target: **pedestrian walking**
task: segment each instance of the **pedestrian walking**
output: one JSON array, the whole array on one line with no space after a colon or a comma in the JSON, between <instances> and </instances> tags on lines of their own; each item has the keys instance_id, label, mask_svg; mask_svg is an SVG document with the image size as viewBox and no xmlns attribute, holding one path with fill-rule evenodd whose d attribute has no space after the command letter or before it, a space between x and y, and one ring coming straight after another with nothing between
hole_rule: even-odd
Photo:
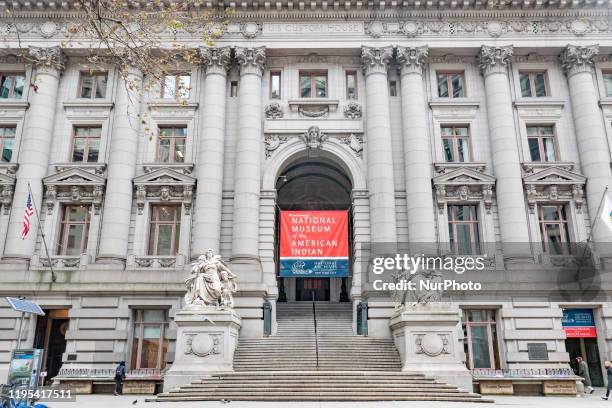
<instances>
[{"instance_id":1,"label":"pedestrian walking","mask_svg":"<svg viewBox=\"0 0 612 408\"><path fill-rule=\"evenodd\" d=\"M601 397L602 399L607 400L608 400L610 392L612 389L612 363L609 361L605 361L604 364L607 374L607 386L606 395Z\"/></svg>"},{"instance_id":2,"label":"pedestrian walking","mask_svg":"<svg viewBox=\"0 0 612 408\"><path fill-rule=\"evenodd\" d=\"M578 370L578 375L584 379L582 381L585 387L585 393L593 394L594 390L592 386L588 365L581 356L575 358L576 359Z\"/></svg>"},{"instance_id":3,"label":"pedestrian walking","mask_svg":"<svg viewBox=\"0 0 612 408\"><path fill-rule=\"evenodd\" d=\"M118 396L116 395L121 395L123 391L123 385L126 375L126 370L125 363L126 362L123 361L119 362L116 368L115 375L115 390L113 394L113 395Z\"/></svg>"}]
</instances>

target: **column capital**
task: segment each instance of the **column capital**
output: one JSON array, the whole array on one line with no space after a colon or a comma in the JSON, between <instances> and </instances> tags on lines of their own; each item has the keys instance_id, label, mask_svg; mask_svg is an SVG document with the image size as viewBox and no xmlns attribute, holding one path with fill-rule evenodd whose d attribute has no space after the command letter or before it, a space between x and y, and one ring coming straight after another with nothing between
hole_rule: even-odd
<instances>
[{"instance_id":1,"label":"column capital","mask_svg":"<svg viewBox=\"0 0 612 408\"><path fill-rule=\"evenodd\" d=\"M266 61L266 46L260 47L235 47L235 56L237 61L240 66L240 74L254 74L262 77Z\"/></svg>"},{"instance_id":2,"label":"column capital","mask_svg":"<svg viewBox=\"0 0 612 408\"><path fill-rule=\"evenodd\" d=\"M63 71L65 59L60 47L41 47L29 46L26 59L29 63L33 64L36 69L40 71L52 71L52 70L60 72Z\"/></svg>"},{"instance_id":3,"label":"column capital","mask_svg":"<svg viewBox=\"0 0 612 408\"><path fill-rule=\"evenodd\" d=\"M397 46L397 52L396 59L399 65L400 74L416 73L422 75L423 71L423 65L427 62L428 54L428 46L414 47L405 47Z\"/></svg>"},{"instance_id":4,"label":"column capital","mask_svg":"<svg viewBox=\"0 0 612 408\"><path fill-rule=\"evenodd\" d=\"M568 45L563 51L560 56L560 58L565 74L569 77L577 73L584 72L591 72L594 65L593 58L599 54L599 45L597 44L587 46Z\"/></svg>"},{"instance_id":5,"label":"column capital","mask_svg":"<svg viewBox=\"0 0 612 408\"><path fill-rule=\"evenodd\" d=\"M201 47L199 51L202 62L207 74L212 73L225 75L229 69L231 57L231 51L230 47Z\"/></svg>"},{"instance_id":6,"label":"column capital","mask_svg":"<svg viewBox=\"0 0 612 408\"><path fill-rule=\"evenodd\" d=\"M390 62L393 56L393 46L379 47L372 47L362 46L361 63L363 72L366 76L372 73L382 73L386 74Z\"/></svg>"},{"instance_id":7,"label":"column capital","mask_svg":"<svg viewBox=\"0 0 612 408\"><path fill-rule=\"evenodd\" d=\"M500 73L507 74L507 67L511 62L513 55L513 45L503 46L491 46L483 45L478 56L480 69L483 76L487 76L494 73Z\"/></svg>"}]
</instances>

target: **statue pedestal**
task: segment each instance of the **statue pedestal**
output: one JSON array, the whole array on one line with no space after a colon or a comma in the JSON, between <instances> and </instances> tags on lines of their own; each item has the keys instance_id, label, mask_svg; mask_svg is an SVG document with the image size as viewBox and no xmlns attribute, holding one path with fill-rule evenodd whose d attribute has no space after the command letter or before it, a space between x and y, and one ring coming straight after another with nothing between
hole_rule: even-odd
<instances>
[{"instance_id":1,"label":"statue pedestal","mask_svg":"<svg viewBox=\"0 0 612 408\"><path fill-rule=\"evenodd\" d=\"M164 376L164 392L199 379L204 375L213 372L233 371L233 358L238 339L239 331L241 327L241 319L234 310L217 310L213 308L195 308L191 309L183 309L175 314L174 320L178 328L177 332L175 358L171 367Z\"/></svg>"},{"instance_id":2,"label":"statue pedestal","mask_svg":"<svg viewBox=\"0 0 612 408\"><path fill-rule=\"evenodd\" d=\"M408 306L397 311L391 316L390 324L395 344L400 354L402 365L402 371L418 372L457 386L466 390L472 391L472 377L463 360L464 351L459 335L461 328L460 312L458 308L445 304L432 303L432 304Z\"/></svg>"}]
</instances>

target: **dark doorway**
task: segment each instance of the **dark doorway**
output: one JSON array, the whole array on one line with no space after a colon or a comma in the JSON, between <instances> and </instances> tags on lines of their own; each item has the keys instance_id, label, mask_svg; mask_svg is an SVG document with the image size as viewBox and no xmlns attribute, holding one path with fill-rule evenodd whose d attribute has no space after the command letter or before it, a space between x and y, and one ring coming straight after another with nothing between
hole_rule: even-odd
<instances>
[{"instance_id":1,"label":"dark doorway","mask_svg":"<svg viewBox=\"0 0 612 408\"><path fill-rule=\"evenodd\" d=\"M349 210L349 265L352 264L353 227L351 205L352 183L346 172L339 164L337 158L326 157L322 151L315 157L303 157L296 160L283 169L276 182L277 198L276 229L275 233L276 239L275 245L277 266L279 257L279 210ZM313 293L316 301L329 301L333 299L343 302L349 302L348 288L350 284L349 278L282 278L278 277L279 293L279 303L290 300L301 301L312 301ZM291 294L285 293L285 287L295 286L295 298L291 299ZM331 288L341 288L339 293L331 294ZM337 280L332 286L331 279Z\"/></svg>"},{"instance_id":2,"label":"dark doorway","mask_svg":"<svg viewBox=\"0 0 612 408\"><path fill-rule=\"evenodd\" d=\"M296 301L330 301L330 283L329 278L297 278L296 285Z\"/></svg>"},{"instance_id":3,"label":"dark doorway","mask_svg":"<svg viewBox=\"0 0 612 408\"><path fill-rule=\"evenodd\" d=\"M570 356L570 365L575 372L577 372L577 366L576 357L581 356L587 363L591 380L593 386L598 387L604 386L604 384L598 347L596 338L570 338L565 340L566 349Z\"/></svg>"},{"instance_id":4,"label":"dark doorway","mask_svg":"<svg viewBox=\"0 0 612 408\"><path fill-rule=\"evenodd\" d=\"M62 364L62 357L66 347L66 342L65 335L69 324L68 309L57 309L53 310L45 310L45 316L38 316L34 341L34 348L43 349L43 364L42 371L46 371L45 383L48 384L58 374Z\"/></svg>"}]
</instances>

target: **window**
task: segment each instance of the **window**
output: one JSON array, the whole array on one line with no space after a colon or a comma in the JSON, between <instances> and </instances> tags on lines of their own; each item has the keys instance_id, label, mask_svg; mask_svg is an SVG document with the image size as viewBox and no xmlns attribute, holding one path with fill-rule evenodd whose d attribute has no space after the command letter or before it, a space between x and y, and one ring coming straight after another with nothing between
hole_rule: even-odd
<instances>
[{"instance_id":1,"label":"window","mask_svg":"<svg viewBox=\"0 0 612 408\"><path fill-rule=\"evenodd\" d=\"M238 81L231 81L230 86L230 97L235 98L238 96Z\"/></svg>"},{"instance_id":2,"label":"window","mask_svg":"<svg viewBox=\"0 0 612 408\"><path fill-rule=\"evenodd\" d=\"M464 76L463 72L443 72L441 73L437 73L438 91L439 98L440 97L457 98L461 97L465 97L464 82Z\"/></svg>"},{"instance_id":3,"label":"window","mask_svg":"<svg viewBox=\"0 0 612 408\"><path fill-rule=\"evenodd\" d=\"M14 146L15 141L16 127L4 126L0 128L0 155L1 153L0 162L10 162L12 157Z\"/></svg>"},{"instance_id":4,"label":"window","mask_svg":"<svg viewBox=\"0 0 612 408\"><path fill-rule=\"evenodd\" d=\"M612 97L612 71L607 71L609 72L603 72L603 79L605 91L605 96L608 97Z\"/></svg>"},{"instance_id":5,"label":"window","mask_svg":"<svg viewBox=\"0 0 612 408\"><path fill-rule=\"evenodd\" d=\"M158 130L158 139L157 162L168 163L182 163L185 159L185 149L187 129L186 127L160 127Z\"/></svg>"},{"instance_id":6,"label":"window","mask_svg":"<svg viewBox=\"0 0 612 408\"><path fill-rule=\"evenodd\" d=\"M177 74L169 75L165 76L162 85L162 90L161 97L165 99L185 99L189 98L190 92L190 74Z\"/></svg>"},{"instance_id":7,"label":"window","mask_svg":"<svg viewBox=\"0 0 612 408\"><path fill-rule=\"evenodd\" d=\"M84 253L87 247L88 233L90 218L90 206L84 205L65 205L62 209L61 230L58 245L58 255L78 256Z\"/></svg>"},{"instance_id":8,"label":"window","mask_svg":"<svg viewBox=\"0 0 612 408\"><path fill-rule=\"evenodd\" d=\"M521 91L522 97L543 97L548 96L547 83L546 72L519 72L520 80Z\"/></svg>"},{"instance_id":9,"label":"window","mask_svg":"<svg viewBox=\"0 0 612 408\"><path fill-rule=\"evenodd\" d=\"M168 327L168 321L167 310L163 309L134 310L134 327L130 369L142 369L146 368L155 369L163 369L166 364L166 357L168 345L168 340L166 336L166 332Z\"/></svg>"},{"instance_id":10,"label":"window","mask_svg":"<svg viewBox=\"0 0 612 408\"><path fill-rule=\"evenodd\" d=\"M470 162L469 128L466 126L441 126L441 132L445 158L446 162Z\"/></svg>"},{"instance_id":11,"label":"window","mask_svg":"<svg viewBox=\"0 0 612 408\"><path fill-rule=\"evenodd\" d=\"M99 152L101 131L101 127L75 127L74 130L73 140L72 157L72 162L97 162L99 157Z\"/></svg>"},{"instance_id":12,"label":"window","mask_svg":"<svg viewBox=\"0 0 612 408\"><path fill-rule=\"evenodd\" d=\"M531 160L535 162L554 162L556 159L555 134L553 126L528 126L527 131L529 148L530 152Z\"/></svg>"},{"instance_id":13,"label":"window","mask_svg":"<svg viewBox=\"0 0 612 408\"><path fill-rule=\"evenodd\" d=\"M315 97L327 97L327 71L309 71L307 72L300 72L299 76L300 80L300 97L304 98Z\"/></svg>"},{"instance_id":14,"label":"window","mask_svg":"<svg viewBox=\"0 0 612 408\"><path fill-rule=\"evenodd\" d=\"M568 222L564 205L540 205L538 213L544 251L554 255L564 254L569 253L569 247L570 239Z\"/></svg>"},{"instance_id":15,"label":"window","mask_svg":"<svg viewBox=\"0 0 612 408\"><path fill-rule=\"evenodd\" d=\"M0 98L12 98L21 99L23 95L25 79L25 75L18 73L5 73L0 76Z\"/></svg>"},{"instance_id":16,"label":"window","mask_svg":"<svg viewBox=\"0 0 612 408\"><path fill-rule=\"evenodd\" d=\"M454 253L463 255L480 253L479 230L479 223L477 215L477 205L448 205L449 238L450 238L451 249Z\"/></svg>"},{"instance_id":17,"label":"window","mask_svg":"<svg viewBox=\"0 0 612 408\"><path fill-rule=\"evenodd\" d=\"M270 73L270 99L280 99L281 97L281 72L279 71L273 71L271 72Z\"/></svg>"},{"instance_id":18,"label":"window","mask_svg":"<svg viewBox=\"0 0 612 408\"><path fill-rule=\"evenodd\" d=\"M181 205L153 205L151 209L150 234L149 239L149 255L172 256L177 254L180 231Z\"/></svg>"},{"instance_id":19,"label":"window","mask_svg":"<svg viewBox=\"0 0 612 408\"><path fill-rule=\"evenodd\" d=\"M80 89L79 94L81 98L95 99L102 98L106 98L107 74L105 73L81 73L80 82Z\"/></svg>"},{"instance_id":20,"label":"window","mask_svg":"<svg viewBox=\"0 0 612 408\"><path fill-rule=\"evenodd\" d=\"M467 359L466 363L469 369L485 368L494 369L500 369L499 345L498 338L496 318L496 310L490 309L464 309L462 322L464 333L465 343L464 343Z\"/></svg>"},{"instance_id":21,"label":"window","mask_svg":"<svg viewBox=\"0 0 612 408\"><path fill-rule=\"evenodd\" d=\"M355 71L346 71L346 98L349 99L357 99L358 94L357 93L357 72Z\"/></svg>"},{"instance_id":22,"label":"window","mask_svg":"<svg viewBox=\"0 0 612 408\"><path fill-rule=\"evenodd\" d=\"M389 83L389 94L391 97L395 97L398 95L397 90L397 83L395 80L391 80Z\"/></svg>"}]
</instances>

